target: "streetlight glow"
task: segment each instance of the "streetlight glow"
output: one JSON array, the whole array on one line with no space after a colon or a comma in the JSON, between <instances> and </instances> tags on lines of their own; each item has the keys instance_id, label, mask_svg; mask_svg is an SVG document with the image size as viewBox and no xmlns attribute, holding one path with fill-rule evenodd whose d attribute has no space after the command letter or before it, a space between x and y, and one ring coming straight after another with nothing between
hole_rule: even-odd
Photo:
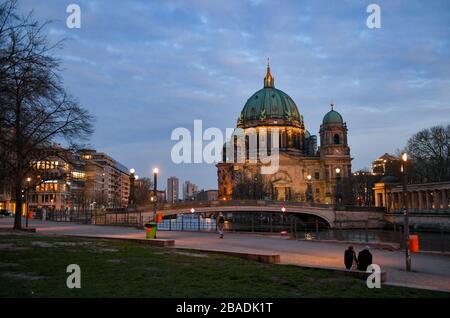
<instances>
[{"instance_id":1,"label":"streetlight glow","mask_svg":"<svg viewBox=\"0 0 450 318\"><path fill-rule=\"evenodd\" d=\"M131 168L130 171L131 174L134 174L135 173L135 169L133 168Z\"/></svg>"},{"instance_id":2,"label":"streetlight glow","mask_svg":"<svg viewBox=\"0 0 450 318\"><path fill-rule=\"evenodd\" d=\"M341 169L340 168L336 168L335 170L338 175L341 171Z\"/></svg>"},{"instance_id":3,"label":"streetlight glow","mask_svg":"<svg viewBox=\"0 0 450 318\"><path fill-rule=\"evenodd\" d=\"M281 210L283 213L287 210L286 209L285 207L282 207Z\"/></svg>"},{"instance_id":4,"label":"streetlight glow","mask_svg":"<svg viewBox=\"0 0 450 318\"><path fill-rule=\"evenodd\" d=\"M401 157L404 162L407 162L408 158L408 157L407 153L403 153Z\"/></svg>"},{"instance_id":5,"label":"streetlight glow","mask_svg":"<svg viewBox=\"0 0 450 318\"><path fill-rule=\"evenodd\" d=\"M27 177L26 181L29 182L31 182L31 177Z\"/></svg>"},{"instance_id":6,"label":"streetlight glow","mask_svg":"<svg viewBox=\"0 0 450 318\"><path fill-rule=\"evenodd\" d=\"M191 213L194 213L195 211L194 207L193 209L192 207L190 210Z\"/></svg>"},{"instance_id":7,"label":"streetlight glow","mask_svg":"<svg viewBox=\"0 0 450 318\"><path fill-rule=\"evenodd\" d=\"M307 175L307 179L310 180L311 180L312 176L311 175Z\"/></svg>"},{"instance_id":8,"label":"streetlight glow","mask_svg":"<svg viewBox=\"0 0 450 318\"><path fill-rule=\"evenodd\" d=\"M154 168L153 171L154 174L158 174L159 170L158 168Z\"/></svg>"}]
</instances>

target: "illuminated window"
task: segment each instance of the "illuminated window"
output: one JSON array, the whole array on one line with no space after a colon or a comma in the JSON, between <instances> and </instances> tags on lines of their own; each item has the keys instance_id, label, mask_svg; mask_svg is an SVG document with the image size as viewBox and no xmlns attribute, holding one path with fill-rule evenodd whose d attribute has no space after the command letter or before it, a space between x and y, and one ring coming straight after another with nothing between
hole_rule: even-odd
<instances>
[{"instance_id":1,"label":"illuminated window","mask_svg":"<svg viewBox=\"0 0 450 318\"><path fill-rule=\"evenodd\" d=\"M73 179L77 179L80 180L85 179L86 176L84 172L72 171L72 173L71 174Z\"/></svg>"}]
</instances>

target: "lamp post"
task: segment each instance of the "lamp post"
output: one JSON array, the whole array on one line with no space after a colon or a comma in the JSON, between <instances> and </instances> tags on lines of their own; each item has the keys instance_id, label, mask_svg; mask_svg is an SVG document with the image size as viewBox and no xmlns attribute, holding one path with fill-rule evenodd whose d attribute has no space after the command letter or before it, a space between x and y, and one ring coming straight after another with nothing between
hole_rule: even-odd
<instances>
[{"instance_id":1,"label":"lamp post","mask_svg":"<svg viewBox=\"0 0 450 318\"><path fill-rule=\"evenodd\" d=\"M404 228L405 250L406 271L411 271L411 257L409 239L409 224L408 207L408 203L407 180L407 172L406 168L408 157L407 153L403 153L401 156L401 171L403 175L403 202L404 224Z\"/></svg>"},{"instance_id":2,"label":"lamp post","mask_svg":"<svg viewBox=\"0 0 450 318\"><path fill-rule=\"evenodd\" d=\"M341 197L339 186L340 180L340 176L341 170L340 168L336 168L335 170L336 174L336 179L335 202L337 208L340 205Z\"/></svg>"},{"instance_id":3,"label":"lamp post","mask_svg":"<svg viewBox=\"0 0 450 318\"><path fill-rule=\"evenodd\" d=\"M28 177L26 179L27 183L26 194L25 193L26 197L26 228L28 228L29 218L29 201L29 191L31 179L32 178Z\"/></svg>"},{"instance_id":4,"label":"lamp post","mask_svg":"<svg viewBox=\"0 0 450 318\"><path fill-rule=\"evenodd\" d=\"M312 202L314 201L313 198L312 184L311 183L312 177L309 173L307 176L307 200L308 202Z\"/></svg>"},{"instance_id":5,"label":"lamp post","mask_svg":"<svg viewBox=\"0 0 450 318\"><path fill-rule=\"evenodd\" d=\"M130 170L130 191L128 203L129 208L134 208L135 200L135 181L136 179L135 174L135 170L136 169L132 168Z\"/></svg>"},{"instance_id":6,"label":"lamp post","mask_svg":"<svg viewBox=\"0 0 450 318\"><path fill-rule=\"evenodd\" d=\"M157 207L157 177L159 170L158 168L154 168L153 171L153 175L154 179L153 184L153 198L154 196L153 205L153 220L156 221Z\"/></svg>"}]
</instances>

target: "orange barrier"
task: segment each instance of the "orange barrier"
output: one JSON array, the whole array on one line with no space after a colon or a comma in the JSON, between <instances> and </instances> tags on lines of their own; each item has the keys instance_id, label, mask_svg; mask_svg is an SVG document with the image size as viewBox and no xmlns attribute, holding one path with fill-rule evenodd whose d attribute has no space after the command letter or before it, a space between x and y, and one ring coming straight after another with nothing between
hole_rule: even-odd
<instances>
[{"instance_id":1,"label":"orange barrier","mask_svg":"<svg viewBox=\"0 0 450 318\"><path fill-rule=\"evenodd\" d=\"M411 252L419 252L419 236L417 235L410 235L409 238L409 243Z\"/></svg>"},{"instance_id":2,"label":"orange barrier","mask_svg":"<svg viewBox=\"0 0 450 318\"><path fill-rule=\"evenodd\" d=\"M162 212L158 212L156 218L156 222L158 223L162 223L163 221L163 217Z\"/></svg>"}]
</instances>

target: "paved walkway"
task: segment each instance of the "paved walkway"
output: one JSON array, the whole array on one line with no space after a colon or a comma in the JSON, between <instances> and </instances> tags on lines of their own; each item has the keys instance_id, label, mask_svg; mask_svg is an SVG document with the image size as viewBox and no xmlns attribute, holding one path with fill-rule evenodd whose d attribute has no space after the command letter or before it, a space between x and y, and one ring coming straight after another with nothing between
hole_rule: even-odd
<instances>
[{"instance_id":1,"label":"paved walkway","mask_svg":"<svg viewBox=\"0 0 450 318\"><path fill-rule=\"evenodd\" d=\"M291 240L285 237L267 236L252 234L226 233L225 239L219 239L215 233L171 231L158 231L158 238L167 239L176 239L175 247L187 248L200 250L271 254L280 254L281 263L324 268L343 268L343 255L346 245L341 243L335 243ZM390 251L378 249L372 249L374 263L379 264L383 270L387 272L387 283L389 284L445 291L450 292L450 256L412 254L412 264L413 272L404 272L404 251ZM49 235L54 234L84 236L109 237L133 239L141 239L145 236L144 231L133 228L106 226L84 225L59 222L43 222L32 220L29 227L37 227L38 233ZM11 228L13 219L3 217L0 221L0 228ZM353 244L357 252L366 244Z\"/></svg>"}]
</instances>

